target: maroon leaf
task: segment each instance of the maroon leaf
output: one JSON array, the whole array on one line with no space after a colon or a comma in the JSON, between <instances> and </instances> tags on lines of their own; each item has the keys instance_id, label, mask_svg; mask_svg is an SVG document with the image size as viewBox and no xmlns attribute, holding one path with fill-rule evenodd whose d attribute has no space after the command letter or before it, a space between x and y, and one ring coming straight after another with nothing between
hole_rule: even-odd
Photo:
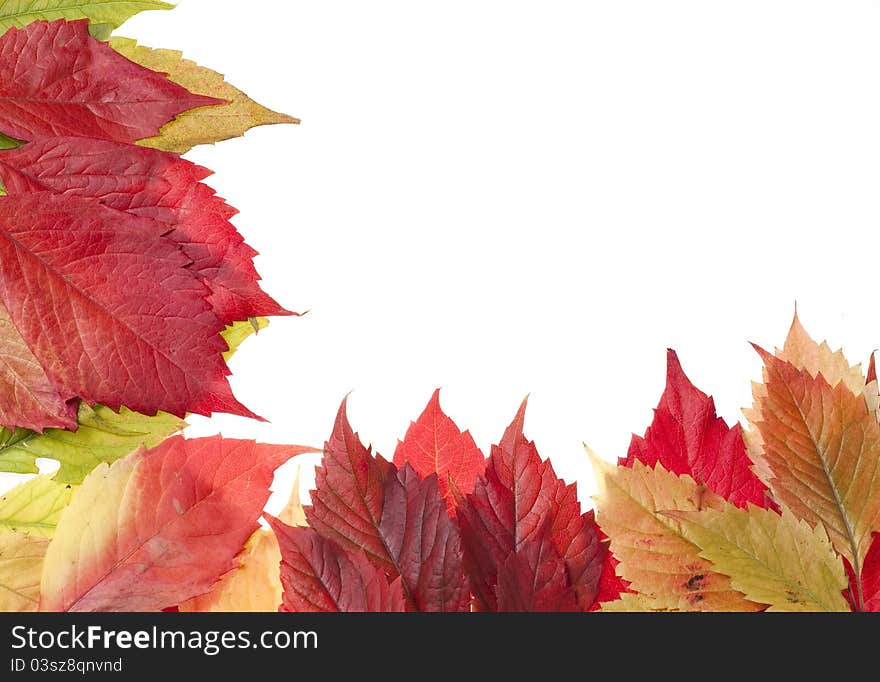
<instances>
[{"instance_id":1,"label":"maroon leaf","mask_svg":"<svg viewBox=\"0 0 880 682\"><path fill-rule=\"evenodd\" d=\"M415 609L419 611L468 611L470 607L470 595L463 569L461 541L458 529L449 516L439 492L436 474L423 479L407 464L386 481L383 513L379 529L391 561L401 578Z\"/></svg>"},{"instance_id":2,"label":"maroon leaf","mask_svg":"<svg viewBox=\"0 0 880 682\"><path fill-rule=\"evenodd\" d=\"M272 517L266 516L279 542L281 557L281 580L283 588L283 602L280 610L290 612L401 612L406 609L400 578L389 584L384 572L374 566L361 551L348 553L333 542L322 537L314 529L302 527L293 528Z\"/></svg>"},{"instance_id":3,"label":"maroon leaf","mask_svg":"<svg viewBox=\"0 0 880 682\"><path fill-rule=\"evenodd\" d=\"M433 611L460 611L468 608L467 588L462 566L462 554L458 530L448 515L434 475L422 480L409 465L400 470L364 446L349 424L343 402L331 437L325 447L325 455L316 472L316 488L312 495L313 504L305 509L308 522L320 535L336 542L347 551L365 551L368 559L392 577L399 577L410 609Z\"/></svg>"},{"instance_id":4,"label":"maroon leaf","mask_svg":"<svg viewBox=\"0 0 880 682\"><path fill-rule=\"evenodd\" d=\"M465 563L478 609L492 611L499 609L496 588L503 580L510 587L512 578L502 575L507 567L516 566L518 572L523 565L509 558L511 554L522 552L534 542L540 544L542 530L549 524L551 541L565 568L567 584L576 592L578 607L587 611L594 602L602 568L602 558L592 514L581 514L575 486L567 486L557 478L549 461L542 461L533 443L526 440L523 431L526 405L525 401L498 446L493 446L485 475L478 480L474 491L458 511L465 553ZM533 557L529 566L537 566Z\"/></svg>"}]
</instances>

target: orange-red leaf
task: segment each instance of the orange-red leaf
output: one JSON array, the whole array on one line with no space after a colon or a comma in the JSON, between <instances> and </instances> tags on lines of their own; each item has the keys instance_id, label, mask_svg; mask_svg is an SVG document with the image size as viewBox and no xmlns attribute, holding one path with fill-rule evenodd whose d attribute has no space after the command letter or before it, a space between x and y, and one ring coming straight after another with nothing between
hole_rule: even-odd
<instances>
[{"instance_id":1,"label":"orange-red leaf","mask_svg":"<svg viewBox=\"0 0 880 682\"><path fill-rule=\"evenodd\" d=\"M150 451L140 450L110 466L100 465L78 489L60 521L44 562L39 608L44 611L159 611L208 592L219 578L237 566L236 557L254 531L268 497L275 469L293 456L314 450L295 446L277 446L217 437L189 440L176 436Z\"/></svg>"},{"instance_id":2,"label":"orange-red leaf","mask_svg":"<svg viewBox=\"0 0 880 682\"><path fill-rule=\"evenodd\" d=\"M412 423L403 441L398 443L393 460L396 466L401 467L408 462L420 476L425 477L433 473L437 474L440 490L451 514L455 513L457 495L466 495L472 492L478 478L485 469L485 458L468 431L461 432L455 423L441 409L438 388L417 421Z\"/></svg>"}]
</instances>

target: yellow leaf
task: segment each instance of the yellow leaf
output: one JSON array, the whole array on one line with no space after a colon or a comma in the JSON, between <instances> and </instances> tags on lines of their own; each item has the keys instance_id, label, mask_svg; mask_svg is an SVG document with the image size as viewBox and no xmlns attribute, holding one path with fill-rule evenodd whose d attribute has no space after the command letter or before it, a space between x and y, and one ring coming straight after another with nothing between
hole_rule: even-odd
<instances>
[{"instance_id":1,"label":"yellow leaf","mask_svg":"<svg viewBox=\"0 0 880 682\"><path fill-rule=\"evenodd\" d=\"M0 530L10 530L30 534L31 536L48 538L52 536L64 509L69 504L73 491L72 486L57 482L48 476L38 476L11 490L0 498Z\"/></svg>"},{"instance_id":2,"label":"yellow leaf","mask_svg":"<svg viewBox=\"0 0 880 682\"><path fill-rule=\"evenodd\" d=\"M732 586L745 594L748 599L769 606L768 611L805 612L821 611L846 612L850 609L842 593L849 585L841 558L834 550L822 525L812 528L805 522L796 518L787 507L783 507L781 515L773 511L750 506L746 511L726 502L721 509L709 509L699 512L668 512L680 522L683 534L701 547L700 556L712 562L713 569L730 577Z\"/></svg>"},{"instance_id":3,"label":"yellow leaf","mask_svg":"<svg viewBox=\"0 0 880 682\"><path fill-rule=\"evenodd\" d=\"M163 128L158 136L140 141L139 144L171 152L184 153L201 144L209 144L243 135L248 130L257 126L282 123L299 123L298 119L272 111L254 101L225 81L222 75L182 58L182 52L164 49L154 49L138 45L135 40L114 37L109 44L128 59L154 71L166 73L171 80L194 93L227 100L227 104L199 108L183 113Z\"/></svg>"},{"instance_id":4,"label":"yellow leaf","mask_svg":"<svg viewBox=\"0 0 880 682\"><path fill-rule=\"evenodd\" d=\"M721 498L697 483L690 476L676 476L659 465L652 469L637 461L632 468L610 465L592 455L599 491L597 498L597 522L610 538L610 549L619 562L617 573L631 583L632 589L651 600L657 609L689 611L753 611L760 608L731 587L729 578L711 570L711 563L699 556L700 548L682 534L678 522L662 513L669 510L693 511L720 506Z\"/></svg>"},{"instance_id":5,"label":"yellow leaf","mask_svg":"<svg viewBox=\"0 0 880 682\"><path fill-rule=\"evenodd\" d=\"M35 537L27 534L15 532L2 532L0 536L0 612L37 612L40 590L40 581L43 562L49 543L48 539Z\"/></svg>"},{"instance_id":6,"label":"yellow leaf","mask_svg":"<svg viewBox=\"0 0 880 682\"><path fill-rule=\"evenodd\" d=\"M220 334L227 343L228 349L222 356L227 363L237 351L239 347L247 338L258 333L269 326L269 320L266 318L253 318L247 321L237 322L230 325Z\"/></svg>"},{"instance_id":7,"label":"yellow leaf","mask_svg":"<svg viewBox=\"0 0 880 682\"><path fill-rule=\"evenodd\" d=\"M277 612L282 602L283 590L280 579L281 554L274 533L261 529L250 538L239 557L240 566L223 577L208 594L193 599L180 605L180 612Z\"/></svg>"}]
</instances>

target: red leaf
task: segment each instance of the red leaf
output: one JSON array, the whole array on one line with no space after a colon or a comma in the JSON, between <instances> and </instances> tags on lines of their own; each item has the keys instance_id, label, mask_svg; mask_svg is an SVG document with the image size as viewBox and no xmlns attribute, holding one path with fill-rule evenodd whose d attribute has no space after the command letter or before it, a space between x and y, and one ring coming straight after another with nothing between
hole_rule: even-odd
<instances>
[{"instance_id":1,"label":"red leaf","mask_svg":"<svg viewBox=\"0 0 880 682\"><path fill-rule=\"evenodd\" d=\"M247 245L230 220L236 212L202 182L211 172L173 154L124 143L76 137L46 138L0 154L0 175L10 195L49 190L56 193L100 199L107 206L139 216L154 219L166 226L167 237L181 245L185 254L193 261L190 268L201 276L210 290L209 303L221 322L228 324L254 317L289 314L260 289L253 261L256 252Z\"/></svg>"},{"instance_id":2,"label":"red leaf","mask_svg":"<svg viewBox=\"0 0 880 682\"><path fill-rule=\"evenodd\" d=\"M439 491L436 474L423 479L407 464L386 481L383 513L379 530L391 560L416 610L423 611L461 612L470 610L470 595L463 569L461 540L457 527L448 515Z\"/></svg>"},{"instance_id":3,"label":"red leaf","mask_svg":"<svg viewBox=\"0 0 880 682\"><path fill-rule=\"evenodd\" d=\"M2 132L16 139L29 140L50 136L73 135L131 142L157 135L162 126L181 113L196 107L218 104L221 100L192 94L166 77L129 61L104 43L89 36L87 20L77 21L34 22L22 29L11 28L0 37L0 116Z\"/></svg>"},{"instance_id":4,"label":"red leaf","mask_svg":"<svg viewBox=\"0 0 880 682\"><path fill-rule=\"evenodd\" d=\"M880 533L874 533L872 542L865 559L862 569L862 586L864 602L864 610L868 612L880 612ZM850 581L854 580L850 569Z\"/></svg>"},{"instance_id":5,"label":"red leaf","mask_svg":"<svg viewBox=\"0 0 880 682\"><path fill-rule=\"evenodd\" d=\"M766 487L751 470L751 461L747 455L740 424L730 428L717 416L713 399L695 387L684 373L675 352L669 349L666 388L655 412L654 420L643 438L634 435L626 459L621 460L621 465L631 466L636 459L652 468L658 461L669 471L678 475L687 474L730 502L744 509L749 502L765 509L769 504Z\"/></svg>"},{"instance_id":6,"label":"red leaf","mask_svg":"<svg viewBox=\"0 0 880 682\"><path fill-rule=\"evenodd\" d=\"M511 552L499 571L496 593L498 612L570 612L579 610L576 596L566 573L566 565L553 543L548 522L538 534L525 542L517 551Z\"/></svg>"},{"instance_id":7,"label":"red leaf","mask_svg":"<svg viewBox=\"0 0 880 682\"><path fill-rule=\"evenodd\" d=\"M610 550L610 542L601 529L597 527L600 543L600 552L603 559L603 567L595 601L590 610L594 611L599 609L603 603L617 601L622 593L633 592L630 588L630 584L617 574L616 568L620 562L614 557Z\"/></svg>"},{"instance_id":8,"label":"red leaf","mask_svg":"<svg viewBox=\"0 0 880 682\"><path fill-rule=\"evenodd\" d=\"M312 493L312 505L305 508L308 524L326 538L333 540L348 550L364 549L369 559L393 575L395 569L390 560L379 529L384 504L385 482L393 473L393 465L363 446L358 436L351 427L347 417L347 399L339 409L332 435L325 445L321 466L315 468L316 488Z\"/></svg>"},{"instance_id":9,"label":"red leaf","mask_svg":"<svg viewBox=\"0 0 880 682\"><path fill-rule=\"evenodd\" d=\"M336 542L350 553L364 550L369 560L392 577L399 577L410 609L429 611L458 611L467 609L468 597L458 530L448 515L434 475L422 480L408 465L399 471L393 465L363 446L349 424L344 401L337 417L333 434L325 447L325 456L316 471L316 489L312 494L313 505L305 508L308 522L321 536Z\"/></svg>"},{"instance_id":10,"label":"red leaf","mask_svg":"<svg viewBox=\"0 0 880 682\"><path fill-rule=\"evenodd\" d=\"M8 397L0 402L0 424L40 430L49 427L74 428L77 420L66 402L76 398L118 409L121 405L149 415L161 410L175 414L225 412L253 417L233 396L227 380L229 372L221 356L227 348L219 334L224 327L205 301L206 288L187 267L189 261L172 241L162 237L163 227L154 221L119 212L90 199L39 193L0 199L0 315L0 343L14 350L23 343L27 353L0 364L0 393ZM16 366L32 363L27 374L16 371Z\"/></svg>"},{"instance_id":11,"label":"red leaf","mask_svg":"<svg viewBox=\"0 0 880 682\"><path fill-rule=\"evenodd\" d=\"M322 537L312 528L293 528L267 515L268 520L277 537L282 557L281 580L284 590L281 611L292 612L401 612L406 609L400 578L390 584L383 571L373 566L362 551L346 552L335 543Z\"/></svg>"},{"instance_id":12,"label":"red leaf","mask_svg":"<svg viewBox=\"0 0 880 682\"><path fill-rule=\"evenodd\" d=\"M393 462L399 467L408 462L420 476L425 477L432 473L437 475L442 496L446 501L449 512L454 516L456 507L455 490L461 495L471 494L478 478L485 469L485 458L468 431L461 432L454 422L443 412L440 406L438 389L417 421L412 423L403 441L398 443Z\"/></svg>"},{"instance_id":13,"label":"red leaf","mask_svg":"<svg viewBox=\"0 0 880 682\"><path fill-rule=\"evenodd\" d=\"M567 486L557 478L549 461L542 461L533 443L526 440L523 431L526 405L525 401L498 446L493 446L485 475L478 480L474 491L458 511L465 553L465 563L479 610L495 611L499 606L495 588L503 582L508 587L523 583L519 578L503 575L507 569L521 571L523 564L509 558L512 553L524 552L531 542L540 544L540 533L549 524L551 541L565 569L567 584L575 590L579 610L588 610L594 603L602 566L602 557L592 514L581 514L575 486ZM537 565L534 556L526 562L533 567ZM541 565L549 555L540 551ZM529 602L520 595L518 604ZM545 574L550 570L542 566Z\"/></svg>"},{"instance_id":14,"label":"red leaf","mask_svg":"<svg viewBox=\"0 0 880 682\"><path fill-rule=\"evenodd\" d=\"M269 497L274 470L296 454L313 451L309 448L257 444L252 441L226 440L219 437L189 440L175 436L151 451L141 450L109 466L103 464L88 477L63 515L46 557L40 604L43 611L162 611L208 591L219 577L237 566L236 555L258 527L258 520Z\"/></svg>"}]
</instances>

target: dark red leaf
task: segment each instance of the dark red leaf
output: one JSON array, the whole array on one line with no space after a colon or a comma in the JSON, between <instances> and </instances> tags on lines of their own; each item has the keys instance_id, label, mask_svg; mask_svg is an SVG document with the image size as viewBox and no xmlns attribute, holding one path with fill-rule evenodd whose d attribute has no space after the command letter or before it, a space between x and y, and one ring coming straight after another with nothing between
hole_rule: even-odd
<instances>
[{"instance_id":1,"label":"dark red leaf","mask_svg":"<svg viewBox=\"0 0 880 682\"><path fill-rule=\"evenodd\" d=\"M610 550L610 541L597 526L598 535L600 540L600 553L603 558L603 567L595 601L590 610L598 610L604 602L612 602L619 599L622 593L631 592L629 583L617 574L616 569L619 563Z\"/></svg>"},{"instance_id":2,"label":"dark red leaf","mask_svg":"<svg viewBox=\"0 0 880 682\"><path fill-rule=\"evenodd\" d=\"M208 186L201 182L211 172L173 154L124 143L78 137L54 137L37 141L12 150L0 152L0 177L10 195L45 191L100 199L107 206L139 216L156 220L166 227L167 237L181 245L185 254L193 261L190 268L201 276L210 290L209 303L224 325L257 317L289 314L259 288L259 277L253 265L254 250L247 246L230 219L236 212Z\"/></svg>"},{"instance_id":3,"label":"dark red leaf","mask_svg":"<svg viewBox=\"0 0 880 682\"><path fill-rule=\"evenodd\" d=\"M370 449L365 447L351 427L347 417L347 399L339 409L332 435L325 445L323 458L320 466L316 468L316 487L311 496L313 504L305 508L308 524L326 538L333 540L348 550L362 549L371 560L390 574L396 573L379 530L383 511L386 479L394 475L393 465L378 455L374 457Z\"/></svg>"},{"instance_id":4,"label":"dark red leaf","mask_svg":"<svg viewBox=\"0 0 880 682\"><path fill-rule=\"evenodd\" d=\"M493 446L485 475L478 480L474 491L458 511L465 553L465 563L478 609L492 611L499 609L496 588L503 580L510 586L510 578L501 576L507 566L524 565L509 558L511 554L521 552L531 543L540 542L540 534L549 522L551 542L565 566L567 584L576 592L579 609L588 610L594 602L602 567L602 559L592 514L581 514L575 486L567 486L557 478L549 461L542 461L533 443L526 440L523 431L526 405L525 401L498 446ZM534 559L528 565L536 566Z\"/></svg>"},{"instance_id":5,"label":"dark red leaf","mask_svg":"<svg viewBox=\"0 0 880 682\"><path fill-rule=\"evenodd\" d=\"M417 421L412 423L403 441L398 443L393 461L399 467L408 462L420 476L425 477L433 473L437 474L441 493L447 504L450 514L454 515L456 506L455 491L462 495L471 494L478 478L485 470L485 458L468 431L461 432L457 426L441 409L438 389Z\"/></svg>"},{"instance_id":6,"label":"dark red leaf","mask_svg":"<svg viewBox=\"0 0 880 682\"><path fill-rule=\"evenodd\" d=\"M434 475L422 480L409 465L400 470L364 446L349 424L344 401L331 436L325 447L325 456L316 471L316 489L312 494L313 505L306 507L307 523L324 537L336 542L347 551L365 551L368 559L392 577L400 577L409 608L427 611L459 611L468 609L468 593L462 566L462 552L458 530L448 515Z\"/></svg>"},{"instance_id":7,"label":"dark red leaf","mask_svg":"<svg viewBox=\"0 0 880 682\"><path fill-rule=\"evenodd\" d=\"M423 479L407 464L386 481L383 513L379 530L391 560L415 609L419 611L461 612L470 610L470 595L463 568L461 541L458 529L448 515L434 473Z\"/></svg>"},{"instance_id":8,"label":"dark red leaf","mask_svg":"<svg viewBox=\"0 0 880 682\"><path fill-rule=\"evenodd\" d=\"M511 552L499 571L496 593L498 612L570 612L579 610L578 600L566 572L566 565L553 543L551 533L551 527L548 522L537 534L526 541L517 551Z\"/></svg>"},{"instance_id":9,"label":"dark red leaf","mask_svg":"<svg viewBox=\"0 0 880 682\"><path fill-rule=\"evenodd\" d=\"M166 77L129 61L104 43L90 37L87 20L77 21L36 21L23 28L11 28L0 37L0 132L19 140L34 140L42 137L72 135L132 142L157 135L161 127L182 112L198 107L217 104L222 100L192 94Z\"/></svg>"},{"instance_id":10,"label":"dark red leaf","mask_svg":"<svg viewBox=\"0 0 880 682\"><path fill-rule=\"evenodd\" d=\"M390 584L384 572L369 561L362 551L346 552L335 543L320 536L314 529L302 527L293 528L272 517L266 516L279 542L282 559L281 566L281 580L283 588L283 602L280 610L290 612L401 612L406 609L400 578Z\"/></svg>"},{"instance_id":11,"label":"dark red leaf","mask_svg":"<svg viewBox=\"0 0 880 682\"><path fill-rule=\"evenodd\" d=\"M749 503L765 508L770 505L766 487L751 470L751 462L747 454L740 424L731 428L717 416L713 399L695 387L684 373L675 352L669 349L666 388L655 412L654 420L643 438L634 435L626 458L621 460L621 465L631 466L636 459L652 468L658 461L668 470L678 475L686 474L742 509Z\"/></svg>"}]
</instances>

